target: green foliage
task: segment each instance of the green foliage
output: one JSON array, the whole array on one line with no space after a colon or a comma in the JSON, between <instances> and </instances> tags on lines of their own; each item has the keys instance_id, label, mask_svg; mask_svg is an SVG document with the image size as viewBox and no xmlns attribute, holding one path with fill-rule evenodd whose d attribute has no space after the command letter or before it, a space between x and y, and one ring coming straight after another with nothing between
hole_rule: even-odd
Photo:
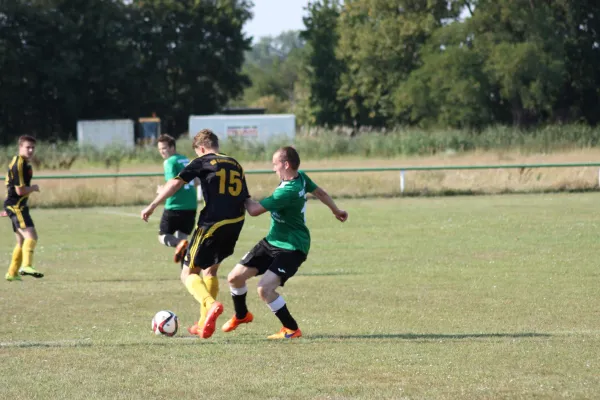
<instances>
[{"instance_id":1,"label":"green foliage","mask_svg":"<svg viewBox=\"0 0 600 400\"><path fill-rule=\"evenodd\" d=\"M472 25L475 37L473 50L485 56L484 69L492 84L498 88L499 95L508 106L514 124L520 125L537 121L541 117L551 114L553 106L567 78L564 53L562 42L565 32L561 29L549 3L540 3L536 5L528 1L506 1L497 1L481 2L481 11L476 12L468 24Z\"/></svg>"},{"instance_id":2,"label":"green foliage","mask_svg":"<svg viewBox=\"0 0 600 400\"><path fill-rule=\"evenodd\" d=\"M333 126L351 123L351 118L343 102L338 99L338 93L341 83L341 76L344 71L344 63L336 57L336 50L339 41L338 26L338 21L341 8L340 1L336 0L310 1L307 10L307 16L303 18L306 28L300 35L307 41L306 73L305 82L301 82L307 86L310 94L305 100L309 110L307 124L321 126Z\"/></svg>"},{"instance_id":3,"label":"green foliage","mask_svg":"<svg viewBox=\"0 0 600 400\"><path fill-rule=\"evenodd\" d=\"M148 115L155 110L165 121L168 132L180 133L186 131L189 113L209 114L216 112L232 98L238 96L249 83L246 77L242 75L243 53L249 48L250 39L245 37L242 31L243 25L250 17L248 1L223 0L214 2L189 0L168 1L160 0L135 0L133 6L141 17L136 20L136 40L139 44L137 51L143 62L141 69L136 72L145 78L149 84L139 85L135 94L146 100L141 105L142 114Z\"/></svg>"},{"instance_id":4,"label":"green foliage","mask_svg":"<svg viewBox=\"0 0 600 400\"><path fill-rule=\"evenodd\" d=\"M397 115L411 124L426 126L444 126L472 128L481 128L494 122L493 110L494 105L491 99L492 86L482 68L483 62L481 55L469 48L468 41L469 35L463 24L454 23L439 29L431 39L423 52L423 65L412 72L407 80L399 86L394 95L395 106Z\"/></svg>"},{"instance_id":5,"label":"green foliage","mask_svg":"<svg viewBox=\"0 0 600 400\"><path fill-rule=\"evenodd\" d=\"M243 0L200 1L192 0L149 0L128 2L109 0L65 1L61 0L29 1L6 0L1 3L0 35L0 142L5 143L25 132L46 139L72 139L77 120L120 118L135 119L156 112L163 121L163 130L176 134L186 131L189 113L212 113L240 94L249 81L241 72L244 51L249 49L250 41L242 32L243 25L250 17L250 2Z\"/></svg>"},{"instance_id":6,"label":"green foliage","mask_svg":"<svg viewBox=\"0 0 600 400\"><path fill-rule=\"evenodd\" d=\"M3 145L24 132L55 141L73 139L77 119L138 118L156 112L163 122L162 131L177 135L186 131L189 114L211 114L227 104L263 107L270 113L293 112L302 126L354 126L441 128L464 129L480 132L488 126L513 125L526 128L554 123L596 123L600 122L600 2L589 0L534 1L530 0L426 0L311 0L306 6L305 29L259 39L253 47L241 31L244 24L251 16L250 0L199 1L195 0L74 1L4 0L0 12L0 140Z\"/></svg>"},{"instance_id":7,"label":"green foliage","mask_svg":"<svg viewBox=\"0 0 600 400\"><path fill-rule=\"evenodd\" d=\"M421 64L420 53L427 40L441 26L443 20L454 17L458 14L458 1L434 0L425 2L386 0L352 0L344 2L345 7L340 16L339 31L340 36L338 55L346 63L346 70L342 77L342 85L339 92L340 96L346 100L352 114L361 124L403 123L395 119L394 92L408 77L411 72Z\"/></svg>"},{"instance_id":8,"label":"green foliage","mask_svg":"<svg viewBox=\"0 0 600 400\"><path fill-rule=\"evenodd\" d=\"M383 0L348 0L338 9L333 1L313 2L306 19L308 44L312 45L311 36L317 39L307 62L309 81L312 120L322 111L328 110L328 119L373 126L414 125L425 127L450 127L480 130L487 126L506 124L525 126L561 121L597 123L600 113L600 4L590 1L537 2L528 0L435 1L419 2ZM336 103L345 105L341 110L335 108ZM351 118L345 118L344 112L350 112Z\"/></svg>"},{"instance_id":9,"label":"green foliage","mask_svg":"<svg viewBox=\"0 0 600 400\"><path fill-rule=\"evenodd\" d=\"M303 62L305 47L304 41L299 35L299 31L286 31L275 37L263 37L247 52L243 71L249 77L251 84L244 92L243 96L232 102L231 105L239 105L265 108L268 113L288 113L293 111L296 100L295 84L299 79Z\"/></svg>"}]
</instances>

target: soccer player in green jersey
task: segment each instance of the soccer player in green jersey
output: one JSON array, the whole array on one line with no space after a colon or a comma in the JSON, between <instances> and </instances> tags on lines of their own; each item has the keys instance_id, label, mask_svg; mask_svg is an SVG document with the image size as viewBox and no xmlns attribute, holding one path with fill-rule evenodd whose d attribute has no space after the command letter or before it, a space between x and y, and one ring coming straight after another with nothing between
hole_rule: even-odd
<instances>
[{"instance_id":1,"label":"soccer player in green jersey","mask_svg":"<svg viewBox=\"0 0 600 400\"><path fill-rule=\"evenodd\" d=\"M306 201L306 194L311 193L330 208L335 217L342 222L347 221L348 213L338 208L334 201L323 189L318 187L304 172L298 170L300 165L300 157L293 147L283 147L275 152L272 159L273 167L281 182L272 195L259 202L249 199L244 203L250 216L258 216L268 211L272 214L270 228L266 237L247 253L228 275L228 280L236 314L222 326L222 330L227 333L237 328L240 324L252 322L254 316L248 311L246 303L247 280L257 275L262 275L258 285L258 294L280 321L283 326L279 332L267 338L272 339L284 339L299 338L302 334L297 323L290 313L283 297L276 292L277 288L282 285L295 274L308 255L311 241L309 231L305 223Z\"/></svg>"},{"instance_id":2,"label":"soccer player in green jersey","mask_svg":"<svg viewBox=\"0 0 600 400\"><path fill-rule=\"evenodd\" d=\"M195 224L196 212L198 199L194 181L193 181L182 186L179 190L166 200L164 210L160 221L158 238L159 242L167 246L176 248L175 251L174 261L179 263L185 254L188 244L187 238L193 231ZM176 152L176 142L174 138L167 134L163 134L159 136L157 143L158 150L163 159L164 173L165 181L169 181L177 176L189 162L188 158ZM162 186L158 186L157 193L162 190Z\"/></svg>"},{"instance_id":3,"label":"soccer player in green jersey","mask_svg":"<svg viewBox=\"0 0 600 400\"><path fill-rule=\"evenodd\" d=\"M236 159L219 152L218 138L211 130L205 129L194 136L193 146L198 157L189 163L175 178L168 181L152 203L141 212L142 219L146 221L158 205L186 184L196 179L200 179L205 205L200 214L197 225L190 239L190 245L185 255L180 278L189 292L200 304L200 320L188 329L189 332L202 338L209 338L214 333L216 320L223 311L223 305L216 300L219 289L217 271L222 261L232 254L244 223L246 210L244 204L249 195L243 169Z\"/></svg>"},{"instance_id":4,"label":"soccer player in green jersey","mask_svg":"<svg viewBox=\"0 0 600 400\"><path fill-rule=\"evenodd\" d=\"M39 185L31 185L31 180L33 175L32 168L29 163L35 152L36 139L32 136L24 135L19 138L18 142L19 146L18 155L14 157L9 164L5 182L7 189L7 196L4 202L4 209L7 215L11 220L17 243L13 251L10 266L4 278L9 281L17 281L22 279L17 273L21 275L27 275L39 278L45 276L33 267L33 255L38 237L33 221L30 215L27 202L30 194L39 191Z\"/></svg>"}]
</instances>

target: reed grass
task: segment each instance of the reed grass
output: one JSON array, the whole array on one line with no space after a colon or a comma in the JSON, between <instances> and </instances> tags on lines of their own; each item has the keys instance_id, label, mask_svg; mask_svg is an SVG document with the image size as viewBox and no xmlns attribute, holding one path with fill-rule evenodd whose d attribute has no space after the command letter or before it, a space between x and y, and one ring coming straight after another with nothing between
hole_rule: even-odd
<instances>
[{"instance_id":1,"label":"reed grass","mask_svg":"<svg viewBox=\"0 0 600 400\"><path fill-rule=\"evenodd\" d=\"M332 131L312 131L297 137L294 144L301 154L303 168L350 168L393 166L470 165L592 162L600 159L600 150L596 147L600 138L600 129L577 125L564 126L551 126L535 131L525 132L502 127L490 128L478 134L459 131L421 131L414 129L399 129L389 132L361 133L354 137ZM128 205L138 205L151 201L155 195L155 187L162 182L162 178L120 178L44 180L39 177L62 169L77 173L162 172L162 160L154 146L140 147L130 150L119 148L108 148L102 151L88 147L80 148L73 142L51 144L41 142L37 148L34 177L43 191L32 195L30 205L40 207L78 207ZM598 171L594 168L545 168L524 170L514 169L435 171L406 172L405 192L401 194L399 172L318 173L312 178L336 197L419 196L438 195L597 190L598 186ZM224 142L221 150L241 161L247 171L255 169L270 169L272 152L287 142L280 137L267 143L233 140ZM274 175L252 175L247 176L252 195L259 198L269 195L277 183ZM185 138L178 141L178 151L190 157L194 156L190 140ZM0 161L8 163L15 150L5 147L0 149Z\"/></svg>"},{"instance_id":2,"label":"reed grass","mask_svg":"<svg viewBox=\"0 0 600 400\"><path fill-rule=\"evenodd\" d=\"M304 160L353 157L381 159L414 156L428 156L443 153L459 153L477 151L517 151L524 153L554 152L569 149L593 148L600 144L600 128L595 128L584 125L553 125L528 131L502 126L491 127L479 132L472 132L464 130L423 130L415 128L398 128L386 131L363 129L359 132L350 132L346 133L342 130L314 129L297 135L293 142ZM100 150L89 146L79 147L76 142L66 142L50 143L40 142L37 147L37 154L34 163L37 169L61 170L78 169L96 166L117 169L127 166L152 163L161 160L154 146L140 146L130 149L119 147L110 147ZM266 143L254 141L232 139L222 142L221 151L234 155L239 161L269 161L273 152L281 146L291 144L287 138L276 137ZM189 138L185 137L178 140L178 151L189 157L195 157ZM14 146L0 147L0 163L7 164L16 151Z\"/></svg>"},{"instance_id":3,"label":"reed grass","mask_svg":"<svg viewBox=\"0 0 600 400\"><path fill-rule=\"evenodd\" d=\"M354 198L408 196L422 196L540 192L585 191L598 189L598 168L590 167L572 168L539 168L517 169L461 170L411 171L405 173L405 193L400 192L400 175L398 171L378 172L349 172L345 173L329 172L308 174L318 185L324 188L334 197ZM163 183L163 177L72 179L44 179L40 177L52 171L36 171L35 182L40 185L41 192L31 195L30 204L34 207L81 207L127 205L139 205L150 202L154 198L157 185ZM389 159L367 159L353 158L303 161L301 167L305 169L322 168L326 169L339 168L422 166L488 165L493 164L544 164L589 162L600 159L600 149L586 149L544 154L532 154L526 155L516 152L475 152ZM275 173L262 174L247 174L248 186L253 197L260 198L269 195L278 183ZM154 172L161 175L161 164L125 167L121 172ZM270 169L270 162L244 162L245 171ZM107 173L103 168L90 168L77 173Z\"/></svg>"}]
</instances>

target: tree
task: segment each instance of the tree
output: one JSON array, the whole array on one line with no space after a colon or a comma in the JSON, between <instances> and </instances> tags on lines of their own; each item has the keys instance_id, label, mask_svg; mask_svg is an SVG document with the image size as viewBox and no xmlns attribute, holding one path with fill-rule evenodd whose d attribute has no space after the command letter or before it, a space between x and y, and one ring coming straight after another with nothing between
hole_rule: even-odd
<instances>
[{"instance_id":1,"label":"tree","mask_svg":"<svg viewBox=\"0 0 600 400\"><path fill-rule=\"evenodd\" d=\"M518 125L535 123L551 115L553 106L567 77L565 65L564 40L564 30L557 24L551 3L526 0L482 0L477 3L477 8L470 22L474 33L474 47L485 57L484 68L492 84L497 86L502 100L510 110L513 124Z\"/></svg>"},{"instance_id":2,"label":"tree","mask_svg":"<svg viewBox=\"0 0 600 400\"><path fill-rule=\"evenodd\" d=\"M5 0L0 3L0 139L7 141L23 133L33 134L41 138L73 138L77 119L129 118L134 119L156 112L164 120L168 131L176 134L186 130L189 115L195 113L208 114L216 111L242 92L248 81L242 72L244 52L249 49L250 41L242 32L243 25L250 17L250 2L242 0L197 1L193 0L150 0L127 2L119 0Z\"/></svg>"},{"instance_id":3,"label":"tree","mask_svg":"<svg viewBox=\"0 0 600 400\"><path fill-rule=\"evenodd\" d=\"M458 16L461 1L431 0L424 1L402 0L346 0L343 12L340 17L340 37L338 55L345 63L347 68L342 77L342 84L339 94L347 103L354 117L361 114L361 109L365 108L367 122L378 124L405 122L398 119L395 112L394 92L408 77L410 73L421 65L421 51L428 38L448 19Z\"/></svg>"},{"instance_id":4,"label":"tree","mask_svg":"<svg viewBox=\"0 0 600 400\"><path fill-rule=\"evenodd\" d=\"M422 57L423 65L412 72L407 80L394 91L396 113L402 121L406 121L410 124L419 124L425 126L437 125L464 128L481 128L494 122L494 99L498 98L483 69L483 57L472 46L471 37L466 25L461 23L454 23L439 29L428 42Z\"/></svg>"},{"instance_id":5,"label":"tree","mask_svg":"<svg viewBox=\"0 0 600 400\"><path fill-rule=\"evenodd\" d=\"M552 3L556 25L560 27L564 37L565 66L568 78L564 83L554 108L554 120L582 120L594 124L600 123L600 3L594 0L560 0Z\"/></svg>"},{"instance_id":6,"label":"tree","mask_svg":"<svg viewBox=\"0 0 600 400\"><path fill-rule=\"evenodd\" d=\"M338 21L341 9L340 1L335 0L312 1L307 6L308 15L303 19L306 29L300 33L307 43L307 50L305 78L308 89L308 106L310 122L317 125L332 125L347 124L351 121L349 112L345 107L344 102L338 99L338 94L341 84L341 76L345 69L344 62L336 57L336 50L339 41L338 26Z\"/></svg>"},{"instance_id":7,"label":"tree","mask_svg":"<svg viewBox=\"0 0 600 400\"><path fill-rule=\"evenodd\" d=\"M5 0L0 19L0 66L1 104L0 131L4 131L6 139L27 133L43 137L64 137L73 132L77 118L89 115L93 117L98 110L104 110L106 116L120 109L128 100L119 101L114 95L118 89L119 79L104 79L107 75L112 78L122 72L120 67L127 58L127 51L118 40L125 34L124 7L123 3L104 0L93 2L69 0L59 1L21 1Z\"/></svg>"},{"instance_id":8,"label":"tree","mask_svg":"<svg viewBox=\"0 0 600 400\"><path fill-rule=\"evenodd\" d=\"M583 117L594 124L600 115L598 96L600 62L598 42L600 6L593 2L576 3L571 1L546 2L540 1L480 0L471 4L472 17L440 28L429 41L423 54L423 65L412 73L398 93L396 104L401 114L407 115L411 123L437 123L442 125L480 127L493 123L510 123L523 126L549 121L573 121Z\"/></svg>"},{"instance_id":9,"label":"tree","mask_svg":"<svg viewBox=\"0 0 600 400\"><path fill-rule=\"evenodd\" d=\"M244 54L250 47L250 39L245 37L242 31L243 25L250 17L250 2L242 0L197 1L193 0L135 0L133 4L140 14L136 27L138 33L134 39L140 59L139 75L144 77L136 89L142 100L139 112L146 115L155 112L166 121L167 129L175 133L181 132L187 128L187 120L190 114L208 114L216 112L228 103L229 99L239 96L250 82L242 72Z\"/></svg>"},{"instance_id":10,"label":"tree","mask_svg":"<svg viewBox=\"0 0 600 400\"><path fill-rule=\"evenodd\" d=\"M291 112L296 103L294 86L298 80L303 61L305 46L304 40L300 37L298 31L286 31L275 37L268 36L261 38L247 53L243 71L248 75L252 85L246 89L242 98L237 100L238 104L248 105L256 107L264 107L271 113Z\"/></svg>"}]
</instances>

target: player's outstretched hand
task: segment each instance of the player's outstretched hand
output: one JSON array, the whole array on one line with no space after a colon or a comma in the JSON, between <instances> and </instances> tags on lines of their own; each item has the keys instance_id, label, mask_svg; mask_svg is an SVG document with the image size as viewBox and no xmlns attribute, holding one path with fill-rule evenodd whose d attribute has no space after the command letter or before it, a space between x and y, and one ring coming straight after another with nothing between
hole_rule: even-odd
<instances>
[{"instance_id":1,"label":"player's outstretched hand","mask_svg":"<svg viewBox=\"0 0 600 400\"><path fill-rule=\"evenodd\" d=\"M348 213L346 211L342 210L337 210L334 214L337 219L342 222L344 222L346 221L348 217Z\"/></svg>"},{"instance_id":2,"label":"player's outstretched hand","mask_svg":"<svg viewBox=\"0 0 600 400\"><path fill-rule=\"evenodd\" d=\"M148 222L149 217L153 214L154 208L151 206L149 206L147 207L141 211L141 218L146 222Z\"/></svg>"}]
</instances>

